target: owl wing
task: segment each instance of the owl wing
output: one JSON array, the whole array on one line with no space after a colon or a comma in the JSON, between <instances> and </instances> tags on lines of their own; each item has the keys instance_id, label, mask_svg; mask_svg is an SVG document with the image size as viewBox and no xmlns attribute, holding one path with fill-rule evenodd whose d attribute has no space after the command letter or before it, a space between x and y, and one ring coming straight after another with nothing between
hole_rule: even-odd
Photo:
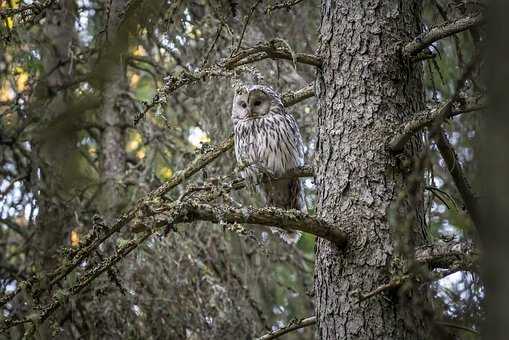
<instances>
[{"instance_id":1,"label":"owl wing","mask_svg":"<svg viewBox=\"0 0 509 340\"><path fill-rule=\"evenodd\" d=\"M285 160L283 170L279 175L283 175L289 171L304 165L304 149L301 135L297 124L292 115L285 112L283 116L283 120L277 125L278 135L280 136L274 156ZM263 184L263 188L266 204L286 209L290 209L305 210L306 205L302 183L298 177L294 179L288 179L265 183Z\"/></svg>"}]
</instances>

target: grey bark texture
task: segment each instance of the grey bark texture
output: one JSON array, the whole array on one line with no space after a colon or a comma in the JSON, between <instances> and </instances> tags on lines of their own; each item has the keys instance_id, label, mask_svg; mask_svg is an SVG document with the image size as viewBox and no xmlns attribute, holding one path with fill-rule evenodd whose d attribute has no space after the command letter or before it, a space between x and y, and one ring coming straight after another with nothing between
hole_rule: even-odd
<instances>
[{"instance_id":1,"label":"grey bark texture","mask_svg":"<svg viewBox=\"0 0 509 340\"><path fill-rule=\"evenodd\" d=\"M422 186L418 182L412 191L409 183L422 181L422 173L413 174L414 179L410 180L408 168L401 166L401 158L409 160L418 153L418 144L415 140L397 159L386 150L387 138L395 133L394 129L411 113L423 109L423 91L420 65L410 65L400 54L401 43L410 40L420 32L421 1L363 1L355 0L333 1L324 0L322 4L322 20L320 30L320 53L324 64L318 75L317 85L320 107L318 117L318 137L316 165L317 193L317 213L320 218L343 227L348 232L348 244L342 251L325 239L317 239L314 289L318 339L428 339L429 322L418 293L411 287L396 294L376 296L358 304L358 293L367 293L388 282L394 271L391 264L400 254L402 236L401 223L393 223L401 218L392 218L396 212L404 217L406 226L422 224ZM400 195L410 191L414 192L414 197ZM415 228L409 228L411 234Z\"/></svg>"}]
</instances>

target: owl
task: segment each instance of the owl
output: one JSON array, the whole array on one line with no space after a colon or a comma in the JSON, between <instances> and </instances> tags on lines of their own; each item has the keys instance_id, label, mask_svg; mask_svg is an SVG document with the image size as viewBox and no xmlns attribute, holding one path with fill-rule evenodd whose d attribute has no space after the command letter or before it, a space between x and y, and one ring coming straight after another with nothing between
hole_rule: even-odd
<instances>
[{"instance_id":1,"label":"owl","mask_svg":"<svg viewBox=\"0 0 509 340\"><path fill-rule=\"evenodd\" d=\"M232 119L234 131L236 161L242 167L241 174L249 183L256 183L262 174L271 178L283 177L288 171L304 165L304 148L298 125L293 116L285 111L280 95L270 87L261 85L246 85L237 90L233 100L232 111ZM305 210L305 202L303 188L299 178L273 181L265 181L258 185L266 205L287 209ZM299 238L299 234L285 232L280 235L289 243L295 243Z\"/></svg>"}]
</instances>

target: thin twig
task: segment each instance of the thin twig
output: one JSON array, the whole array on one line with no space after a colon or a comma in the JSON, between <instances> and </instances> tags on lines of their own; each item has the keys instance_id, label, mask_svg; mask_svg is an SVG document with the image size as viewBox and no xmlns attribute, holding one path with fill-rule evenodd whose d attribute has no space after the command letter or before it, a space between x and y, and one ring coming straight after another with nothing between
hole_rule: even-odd
<instances>
[{"instance_id":1,"label":"thin twig","mask_svg":"<svg viewBox=\"0 0 509 340\"><path fill-rule=\"evenodd\" d=\"M481 334L477 331L471 328L453 323L441 321L437 321L436 323L443 326L451 328L453 328L465 331L476 335L480 335Z\"/></svg>"},{"instance_id":2,"label":"thin twig","mask_svg":"<svg viewBox=\"0 0 509 340\"><path fill-rule=\"evenodd\" d=\"M475 226L479 231L481 215L478 199L474 193L468 180L464 173L462 166L456 153L449 141L444 131L439 131L435 137L437 146L444 160L456 186L463 200L465 207L473 221Z\"/></svg>"},{"instance_id":3,"label":"thin twig","mask_svg":"<svg viewBox=\"0 0 509 340\"><path fill-rule=\"evenodd\" d=\"M278 338L283 335L301 328L307 327L316 324L316 316L312 316L307 318L296 320L291 321L288 325L284 327L266 334L256 339L259 340L267 340L274 339Z\"/></svg>"},{"instance_id":4,"label":"thin twig","mask_svg":"<svg viewBox=\"0 0 509 340\"><path fill-rule=\"evenodd\" d=\"M280 3L268 6L265 11L266 14L270 14L272 11L277 10L284 8L285 8L288 10L292 7L304 1L305 0L293 0L291 1L287 1Z\"/></svg>"},{"instance_id":5,"label":"thin twig","mask_svg":"<svg viewBox=\"0 0 509 340\"><path fill-rule=\"evenodd\" d=\"M233 56L241 47L242 42L244 37L245 32L252 16L256 8L263 0L257 0L252 6L249 13L245 19L245 21L242 30L241 35L238 42L237 47L232 51L231 56Z\"/></svg>"}]
</instances>

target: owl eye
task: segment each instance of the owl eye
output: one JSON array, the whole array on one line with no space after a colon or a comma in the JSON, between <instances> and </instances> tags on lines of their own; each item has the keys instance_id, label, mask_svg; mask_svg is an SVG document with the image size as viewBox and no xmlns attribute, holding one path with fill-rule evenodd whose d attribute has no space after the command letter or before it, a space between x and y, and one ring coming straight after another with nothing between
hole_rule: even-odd
<instances>
[{"instance_id":1,"label":"owl eye","mask_svg":"<svg viewBox=\"0 0 509 340\"><path fill-rule=\"evenodd\" d=\"M261 105L261 101L257 100L258 101L255 101L253 105L256 106L260 106Z\"/></svg>"},{"instance_id":2,"label":"owl eye","mask_svg":"<svg viewBox=\"0 0 509 340\"><path fill-rule=\"evenodd\" d=\"M242 108L246 108L247 106L246 102L241 102L240 105Z\"/></svg>"}]
</instances>

